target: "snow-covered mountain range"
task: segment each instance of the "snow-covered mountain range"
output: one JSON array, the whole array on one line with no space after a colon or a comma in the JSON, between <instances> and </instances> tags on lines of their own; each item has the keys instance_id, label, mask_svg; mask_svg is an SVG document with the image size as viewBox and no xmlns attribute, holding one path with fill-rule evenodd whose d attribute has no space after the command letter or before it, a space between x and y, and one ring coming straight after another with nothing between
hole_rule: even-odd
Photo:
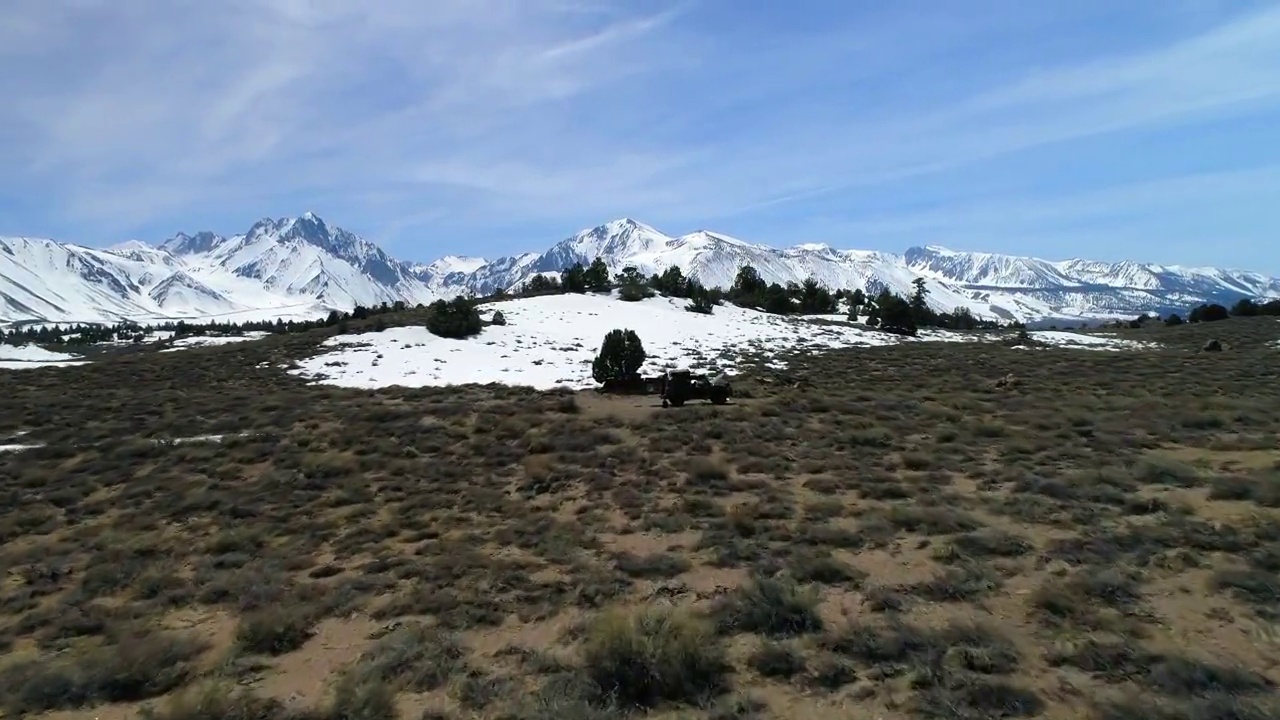
<instances>
[{"instance_id":1,"label":"snow-covered mountain range","mask_svg":"<svg viewBox=\"0 0 1280 720\"><path fill-rule=\"evenodd\" d=\"M225 238L213 233L179 234L155 247L135 240L103 250L27 237L0 237L0 322L92 322L283 318L313 318L331 311L390 302L427 303L436 299L515 288L539 273L555 273L576 262L587 264L600 256L614 273L630 265L649 275L675 265L707 286L729 287L742 265L754 266L766 281L786 283L813 277L832 289L861 288L873 294L883 286L908 295L915 277L927 278L932 305L944 311L964 306L980 317L1031 321L1131 317L1144 312L1182 311L1204 301L1232 302L1241 297L1280 297L1280 278L1244 271L1081 260L1051 261L1028 257L951 251L939 246L913 247L900 254L835 248L812 244L779 249L702 230L674 238L631 219L617 220L573 235L545 251L489 260L448 255L426 265L394 259L372 243L308 213L296 218L260 220L245 233Z\"/></svg>"}]
</instances>

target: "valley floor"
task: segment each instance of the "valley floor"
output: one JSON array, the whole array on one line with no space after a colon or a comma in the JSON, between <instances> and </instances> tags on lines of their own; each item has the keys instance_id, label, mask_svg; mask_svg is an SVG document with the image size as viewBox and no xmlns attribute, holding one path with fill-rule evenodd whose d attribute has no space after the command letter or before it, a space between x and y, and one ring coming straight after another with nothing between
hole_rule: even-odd
<instances>
[{"instance_id":1,"label":"valley floor","mask_svg":"<svg viewBox=\"0 0 1280 720\"><path fill-rule=\"evenodd\" d=\"M662 410L647 399L490 386L362 390L310 383L294 372L330 349L327 331L166 352L121 352L83 365L0 372L0 445L15 446L0 454L0 707L5 717L130 718L149 707L161 718L482 718L579 720L631 716L682 718L1274 718L1280 672L1280 323L1261 318L1120 334L1151 346L1127 352L1021 351L993 342L903 344L739 359L733 404ZM1223 340L1225 352L1199 352L1209 337Z\"/></svg>"}]
</instances>

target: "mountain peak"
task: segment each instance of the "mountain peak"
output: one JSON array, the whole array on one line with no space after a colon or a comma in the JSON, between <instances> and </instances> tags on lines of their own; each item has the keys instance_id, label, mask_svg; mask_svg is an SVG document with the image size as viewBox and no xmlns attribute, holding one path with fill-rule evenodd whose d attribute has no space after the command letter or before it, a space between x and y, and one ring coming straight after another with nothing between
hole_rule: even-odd
<instances>
[{"instance_id":1,"label":"mountain peak","mask_svg":"<svg viewBox=\"0 0 1280 720\"><path fill-rule=\"evenodd\" d=\"M226 239L207 230L191 235L181 232L160 245L160 249L179 256L205 254L224 243Z\"/></svg>"},{"instance_id":2,"label":"mountain peak","mask_svg":"<svg viewBox=\"0 0 1280 720\"><path fill-rule=\"evenodd\" d=\"M106 250L110 252L149 251L156 249L144 241L134 239L122 242L109 246Z\"/></svg>"}]
</instances>

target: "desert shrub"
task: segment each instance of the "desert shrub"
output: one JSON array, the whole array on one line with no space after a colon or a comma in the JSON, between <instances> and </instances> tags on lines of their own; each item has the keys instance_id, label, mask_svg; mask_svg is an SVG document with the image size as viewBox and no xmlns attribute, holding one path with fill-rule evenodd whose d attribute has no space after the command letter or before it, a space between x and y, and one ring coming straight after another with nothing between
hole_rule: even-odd
<instances>
[{"instance_id":1,"label":"desert shrub","mask_svg":"<svg viewBox=\"0 0 1280 720\"><path fill-rule=\"evenodd\" d=\"M1180 487L1192 487L1201 483L1200 472L1195 467L1172 458L1153 456L1139 460L1133 467L1133 474L1136 479L1144 484L1161 485Z\"/></svg>"},{"instance_id":2,"label":"desert shrub","mask_svg":"<svg viewBox=\"0 0 1280 720\"><path fill-rule=\"evenodd\" d=\"M774 641L765 641L751 656L749 660L750 665L763 676L770 677L790 678L806 671L806 662L804 657L797 649L790 645Z\"/></svg>"},{"instance_id":3,"label":"desert shrub","mask_svg":"<svg viewBox=\"0 0 1280 720\"><path fill-rule=\"evenodd\" d=\"M725 462L718 458L710 456L694 456L688 460L688 472L690 481L706 481L727 480L732 474L732 468Z\"/></svg>"},{"instance_id":4,"label":"desert shrub","mask_svg":"<svg viewBox=\"0 0 1280 720\"><path fill-rule=\"evenodd\" d=\"M957 566L944 568L930 579L901 588L902 591L923 597L934 602L953 602L968 601L994 591L1002 585L999 576L986 566L970 562Z\"/></svg>"},{"instance_id":5,"label":"desert shrub","mask_svg":"<svg viewBox=\"0 0 1280 720\"><path fill-rule=\"evenodd\" d=\"M205 683L173 695L162 706L148 706L141 709L140 716L143 720L306 720L306 716L288 711L280 700L258 696L227 681Z\"/></svg>"},{"instance_id":6,"label":"desert shrub","mask_svg":"<svg viewBox=\"0 0 1280 720\"><path fill-rule=\"evenodd\" d=\"M609 332L603 340L600 351L592 365L593 378L596 382L603 383L610 380L621 380L635 376L646 359L646 355L641 340L634 331L627 329L616 329Z\"/></svg>"},{"instance_id":7,"label":"desert shrub","mask_svg":"<svg viewBox=\"0 0 1280 720\"><path fill-rule=\"evenodd\" d=\"M802 587L788 576L757 577L731 594L722 598L716 609L719 628L725 633L755 632L772 637L784 637L820 631L823 624L817 609L821 599L818 592L811 587Z\"/></svg>"},{"instance_id":8,"label":"desert shrub","mask_svg":"<svg viewBox=\"0 0 1280 720\"><path fill-rule=\"evenodd\" d=\"M793 553L787 560L787 566L791 574L798 580L804 582L814 582L831 585L847 583L857 586L868 576L864 571L852 567L831 555L830 550L806 549Z\"/></svg>"},{"instance_id":9,"label":"desert shrub","mask_svg":"<svg viewBox=\"0 0 1280 720\"><path fill-rule=\"evenodd\" d=\"M205 648L204 644L185 636L168 633L155 633L147 635L124 635L116 645L101 646L84 652L15 662L0 669L0 704L11 714L20 717L32 712L83 707L96 704L140 701L161 695L181 685L192 675L196 658Z\"/></svg>"},{"instance_id":10,"label":"desert shrub","mask_svg":"<svg viewBox=\"0 0 1280 720\"><path fill-rule=\"evenodd\" d=\"M832 629L819 639L820 647L855 663L876 669L883 676L897 676L910 672L916 676L915 686L924 691L919 699L926 704L946 694L948 688L955 690L981 676L1011 675L1019 668L1020 658L1014 643L990 624L955 621L944 627L934 628L910 624L895 619L885 624L854 622ZM1003 717L1008 715L975 713L976 714L925 715L935 717ZM976 698L956 697L956 710L975 704Z\"/></svg>"},{"instance_id":11,"label":"desert shrub","mask_svg":"<svg viewBox=\"0 0 1280 720\"><path fill-rule=\"evenodd\" d=\"M724 647L708 624L688 612L666 607L655 607L632 612L617 610L598 616L587 628L583 644L584 672L595 687L598 700L615 702L627 707L652 708L664 702L701 704L725 691L729 668L725 660Z\"/></svg>"},{"instance_id":12,"label":"desert shrub","mask_svg":"<svg viewBox=\"0 0 1280 720\"><path fill-rule=\"evenodd\" d=\"M615 563L618 570L630 576L638 578L668 578L673 577L689 570L691 566L689 560L681 556L668 553L655 553L641 556L626 552L615 555Z\"/></svg>"},{"instance_id":13,"label":"desert shrub","mask_svg":"<svg viewBox=\"0 0 1280 720\"><path fill-rule=\"evenodd\" d=\"M481 331L482 323L478 312L471 301L460 296L451 301L438 300L429 305L430 313L426 322L427 329L432 333L442 337L460 339L477 334Z\"/></svg>"},{"instance_id":14,"label":"desert shrub","mask_svg":"<svg viewBox=\"0 0 1280 720\"><path fill-rule=\"evenodd\" d=\"M236 639L239 646L247 652L271 655L280 655L300 648L313 636L314 613L308 608L290 604L280 604L248 612L241 617L237 629Z\"/></svg>"},{"instance_id":15,"label":"desert shrub","mask_svg":"<svg viewBox=\"0 0 1280 720\"><path fill-rule=\"evenodd\" d=\"M466 670L465 651L456 636L440 628L415 623L398 627L380 638L360 657L352 671L356 675L388 682L394 687L414 692L427 692L441 687L452 677Z\"/></svg>"},{"instance_id":16,"label":"desert shrub","mask_svg":"<svg viewBox=\"0 0 1280 720\"><path fill-rule=\"evenodd\" d=\"M396 720L399 716L394 688L386 681L357 671L349 670L341 675L334 686L329 706L326 710L326 720Z\"/></svg>"}]
</instances>

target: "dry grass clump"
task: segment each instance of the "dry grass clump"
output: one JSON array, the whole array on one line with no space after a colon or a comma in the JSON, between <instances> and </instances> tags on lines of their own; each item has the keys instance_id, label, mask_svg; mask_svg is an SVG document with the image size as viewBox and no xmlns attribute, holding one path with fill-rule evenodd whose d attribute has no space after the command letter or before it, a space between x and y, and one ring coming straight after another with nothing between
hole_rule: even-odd
<instances>
[{"instance_id":1,"label":"dry grass clump","mask_svg":"<svg viewBox=\"0 0 1280 720\"><path fill-rule=\"evenodd\" d=\"M616 704L624 707L651 708L663 703L701 704L726 690L729 670L723 646L710 623L685 611L667 608L646 608L638 611L609 611L596 618L586 630L582 650L583 674L592 682L600 704Z\"/></svg>"}]
</instances>

